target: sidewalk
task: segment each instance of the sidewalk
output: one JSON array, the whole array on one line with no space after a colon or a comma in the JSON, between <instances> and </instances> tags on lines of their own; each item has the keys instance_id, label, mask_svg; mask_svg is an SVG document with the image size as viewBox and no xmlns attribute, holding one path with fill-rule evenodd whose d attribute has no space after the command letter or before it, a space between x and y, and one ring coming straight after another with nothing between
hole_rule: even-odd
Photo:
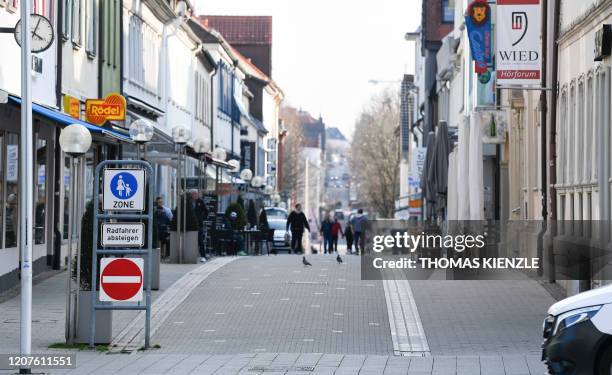
<instances>
[{"instance_id":1,"label":"sidewalk","mask_svg":"<svg viewBox=\"0 0 612 375\"><path fill-rule=\"evenodd\" d=\"M61 272L39 283L33 287L32 327L32 353L43 353L48 352L48 346L52 344L65 341L65 320L67 273ZM20 299L19 295L0 304L0 353L15 353L19 351L20 344ZM160 291L152 291L152 297L154 301L169 287L186 273L196 268L199 264L184 265L161 263ZM138 312L134 311L115 311L113 315L113 337L124 329L127 324L135 318Z\"/></svg>"}]
</instances>

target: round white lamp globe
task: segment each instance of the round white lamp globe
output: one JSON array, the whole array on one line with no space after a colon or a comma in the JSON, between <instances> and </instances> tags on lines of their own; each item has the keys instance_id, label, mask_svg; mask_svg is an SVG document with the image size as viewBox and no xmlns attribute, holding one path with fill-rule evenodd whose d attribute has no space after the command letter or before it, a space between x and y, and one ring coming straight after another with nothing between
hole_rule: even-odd
<instances>
[{"instance_id":1,"label":"round white lamp globe","mask_svg":"<svg viewBox=\"0 0 612 375\"><path fill-rule=\"evenodd\" d=\"M59 141L61 149L66 153L75 156L81 155L87 152L91 146L92 140L91 134L87 128L80 124L71 124L61 130Z\"/></svg>"},{"instance_id":2,"label":"round white lamp globe","mask_svg":"<svg viewBox=\"0 0 612 375\"><path fill-rule=\"evenodd\" d=\"M138 143L142 143L149 142L152 138L154 134L154 126L149 120L140 118L136 120L130 124L129 131L130 136L132 140Z\"/></svg>"},{"instance_id":3,"label":"round white lamp globe","mask_svg":"<svg viewBox=\"0 0 612 375\"><path fill-rule=\"evenodd\" d=\"M183 145L187 143L189 140L191 136L191 131L187 127L180 125L178 125L172 129L172 135L173 141L177 144Z\"/></svg>"},{"instance_id":4,"label":"round white lamp globe","mask_svg":"<svg viewBox=\"0 0 612 375\"><path fill-rule=\"evenodd\" d=\"M253 174L251 170L249 169L245 169L241 171L240 176L241 179L248 182L249 181L253 178Z\"/></svg>"}]
</instances>

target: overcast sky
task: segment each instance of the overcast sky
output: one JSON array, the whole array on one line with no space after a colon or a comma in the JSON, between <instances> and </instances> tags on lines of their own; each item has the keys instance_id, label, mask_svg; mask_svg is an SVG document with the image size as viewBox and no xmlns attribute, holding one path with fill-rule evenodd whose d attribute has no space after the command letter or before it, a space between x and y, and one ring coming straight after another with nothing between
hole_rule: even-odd
<instances>
[{"instance_id":1,"label":"overcast sky","mask_svg":"<svg viewBox=\"0 0 612 375\"><path fill-rule=\"evenodd\" d=\"M385 81L400 80L404 73L413 71L413 45L404 40L404 34L417 28L420 22L420 0L373 0L359 1L337 0L193 0L197 14L220 15L273 15L273 63L272 77L284 91L287 103L306 110L316 117L320 114L328 127L339 127L348 137L352 133L353 125L362 107L371 95L384 88L385 84L373 85L369 83L371 79Z\"/></svg>"}]
</instances>

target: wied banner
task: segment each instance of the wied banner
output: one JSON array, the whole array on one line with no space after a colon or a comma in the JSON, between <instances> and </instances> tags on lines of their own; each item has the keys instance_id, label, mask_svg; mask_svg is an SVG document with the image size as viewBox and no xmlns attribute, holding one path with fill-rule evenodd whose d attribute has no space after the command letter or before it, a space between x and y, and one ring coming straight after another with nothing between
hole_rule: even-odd
<instances>
[{"instance_id":1,"label":"wied banner","mask_svg":"<svg viewBox=\"0 0 612 375\"><path fill-rule=\"evenodd\" d=\"M498 85L540 86L541 72L541 15L540 0L498 0L496 5L497 15L495 32L496 36L496 75Z\"/></svg>"},{"instance_id":2,"label":"wied banner","mask_svg":"<svg viewBox=\"0 0 612 375\"><path fill-rule=\"evenodd\" d=\"M562 280L612 280L612 221L453 221L441 226L421 222L397 220L373 220L368 222L364 237L361 268L363 279L462 280L505 280L538 279L547 281Z\"/></svg>"}]
</instances>

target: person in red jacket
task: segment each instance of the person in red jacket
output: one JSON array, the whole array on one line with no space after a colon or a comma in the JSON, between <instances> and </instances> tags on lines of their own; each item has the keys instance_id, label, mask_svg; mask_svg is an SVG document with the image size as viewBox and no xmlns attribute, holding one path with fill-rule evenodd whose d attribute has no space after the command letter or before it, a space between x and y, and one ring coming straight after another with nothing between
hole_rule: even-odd
<instances>
[{"instance_id":1,"label":"person in red jacket","mask_svg":"<svg viewBox=\"0 0 612 375\"><path fill-rule=\"evenodd\" d=\"M337 249L339 233L343 236L344 236L341 225L336 218L335 218L332 224L331 231L331 244L330 255L334 250L337 254L338 250Z\"/></svg>"}]
</instances>

